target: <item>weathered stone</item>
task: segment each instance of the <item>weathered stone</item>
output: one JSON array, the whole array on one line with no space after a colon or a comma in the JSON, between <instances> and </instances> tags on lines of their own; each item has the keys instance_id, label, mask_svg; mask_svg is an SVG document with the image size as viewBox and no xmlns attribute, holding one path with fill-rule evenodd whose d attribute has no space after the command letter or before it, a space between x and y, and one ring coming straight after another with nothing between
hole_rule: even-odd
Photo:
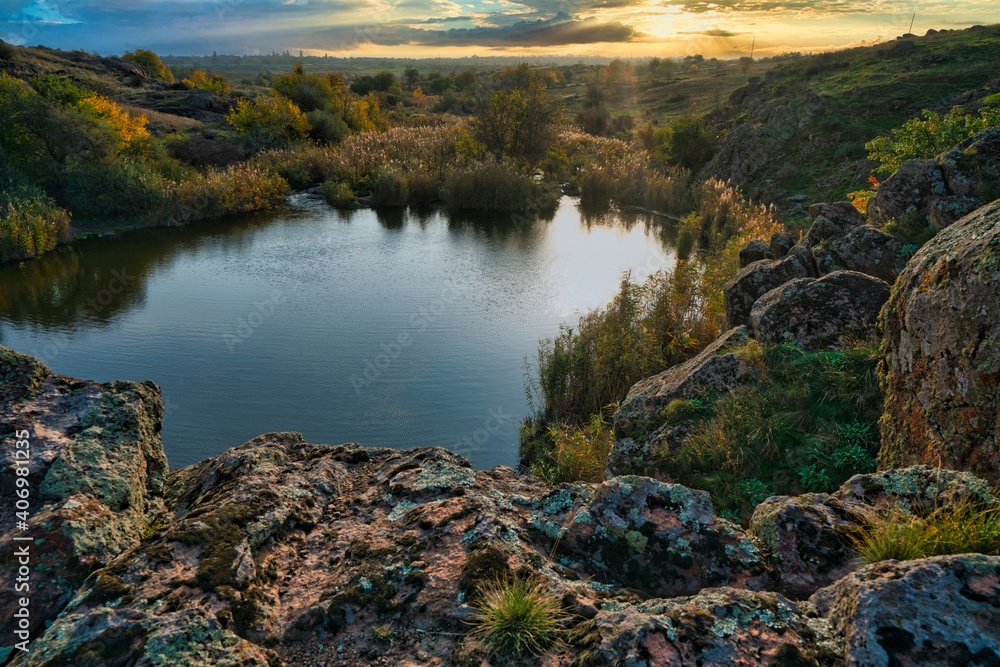
<instances>
[{"instance_id":1,"label":"weathered stone","mask_svg":"<svg viewBox=\"0 0 1000 667\"><path fill-rule=\"evenodd\" d=\"M1000 284L1000 202L993 203L960 220L937 235L912 258L897 281L879 326L885 340L885 411L881 421L883 445L878 464L886 468L924 463L970 471L993 482L1000 481Z\"/></svg>"},{"instance_id":2,"label":"weathered stone","mask_svg":"<svg viewBox=\"0 0 1000 667\"><path fill-rule=\"evenodd\" d=\"M809 598L846 646L846 664L851 667L875 667L933 665L1000 665L1000 557L966 554L902 562L888 561L864 567Z\"/></svg>"},{"instance_id":3,"label":"weathered stone","mask_svg":"<svg viewBox=\"0 0 1000 667\"><path fill-rule=\"evenodd\" d=\"M892 284L906 264L902 243L896 238L869 225L863 225L852 228L844 235L829 242L829 251L836 259L836 264L846 270L855 271L878 278Z\"/></svg>"},{"instance_id":4,"label":"weathered stone","mask_svg":"<svg viewBox=\"0 0 1000 667\"><path fill-rule=\"evenodd\" d=\"M779 260L772 261L764 260L753 263L743 268L725 285L724 294L727 326L731 328L748 324L751 310L757 299L773 289L791 280L812 276L812 272L803 259L797 256L789 256Z\"/></svg>"},{"instance_id":5,"label":"weathered stone","mask_svg":"<svg viewBox=\"0 0 1000 667\"><path fill-rule=\"evenodd\" d=\"M928 224L938 230L946 228L959 219L979 208L984 203L979 198L965 196L948 196L933 199L927 204L926 217Z\"/></svg>"},{"instance_id":6,"label":"weathered stone","mask_svg":"<svg viewBox=\"0 0 1000 667\"><path fill-rule=\"evenodd\" d=\"M543 509L554 499L564 498L564 507L550 522L560 527L557 549L570 556L572 567L597 573L604 582L617 582L653 596L668 597L694 593L708 586L727 585L761 590L770 580L757 544L736 525L716 517L708 493L641 477L626 476L613 478L593 488L581 489L578 496L572 492L560 491L543 502Z\"/></svg>"},{"instance_id":7,"label":"weathered stone","mask_svg":"<svg viewBox=\"0 0 1000 667\"><path fill-rule=\"evenodd\" d=\"M835 225L845 231L853 227L861 225L865 223L864 217L854 206L851 202L843 201L845 202L825 203L816 203L809 206L809 214L814 220L822 216Z\"/></svg>"},{"instance_id":8,"label":"weathered stone","mask_svg":"<svg viewBox=\"0 0 1000 667\"><path fill-rule=\"evenodd\" d=\"M658 599L619 609L602 609L592 623L581 626L571 635L585 651L589 665L601 666L634 665L697 665L705 667L761 667L777 665L834 665L839 659L838 645L827 640L828 626L823 620L810 618L793 603L779 595L731 588L706 589L696 596L664 600Z\"/></svg>"},{"instance_id":9,"label":"weathered stone","mask_svg":"<svg viewBox=\"0 0 1000 667\"><path fill-rule=\"evenodd\" d=\"M870 221L879 222L886 222L902 218L907 215L926 217L926 208L931 199L947 195L947 189L940 169L935 160L907 160L893 175L881 182L875 195L869 202L867 213Z\"/></svg>"},{"instance_id":10,"label":"weathered stone","mask_svg":"<svg viewBox=\"0 0 1000 667\"><path fill-rule=\"evenodd\" d=\"M802 496L769 498L755 508L748 531L763 543L770 558L779 591L794 599L805 599L820 588L828 585L855 569L856 554L850 539L873 513L859 503L844 502L827 494L811 494Z\"/></svg>"},{"instance_id":11,"label":"weathered stone","mask_svg":"<svg viewBox=\"0 0 1000 667\"><path fill-rule=\"evenodd\" d=\"M795 244L795 240L791 234L786 232L775 232L771 237L768 248L770 257L776 260L784 258Z\"/></svg>"},{"instance_id":12,"label":"weathered stone","mask_svg":"<svg viewBox=\"0 0 1000 667\"><path fill-rule=\"evenodd\" d=\"M754 304L750 319L756 338L765 344L776 345L786 341L793 341L807 349L819 349L832 343L843 334L852 332L873 337L879 311L889 296L890 287L884 281L853 271L839 271L818 279L807 278L790 281L763 296Z\"/></svg>"},{"instance_id":13,"label":"weathered stone","mask_svg":"<svg viewBox=\"0 0 1000 667\"><path fill-rule=\"evenodd\" d=\"M994 494L989 483L982 479L966 472L937 468L925 465L919 465L906 468L881 471L876 473L855 475L834 492L834 497L847 503L864 504L877 509L892 508L923 515L939 509L967 501L978 503L993 504L1000 501Z\"/></svg>"},{"instance_id":14,"label":"weathered stone","mask_svg":"<svg viewBox=\"0 0 1000 667\"><path fill-rule=\"evenodd\" d=\"M945 181L950 192L959 197L969 197L981 203L990 201L1000 195L997 190L1000 185L1000 128L995 127L986 129L963 141L953 149L938 157L938 161Z\"/></svg>"},{"instance_id":15,"label":"weathered stone","mask_svg":"<svg viewBox=\"0 0 1000 667\"><path fill-rule=\"evenodd\" d=\"M148 526L163 509L163 487L166 462L159 436L163 407L158 389L151 384L122 382L104 384L80 381L55 375L38 361L0 346L0 433L8 433L10 446L0 448L0 515L5 533L0 536L0 562L17 563L16 552L25 544L14 537L30 534L32 575L30 630L33 637L61 612L75 590L90 574L140 542ZM15 590L18 567L0 568L0 633L9 640L18 621L12 616L23 593ZM16 468L23 467L29 471L30 511L27 530L17 530L14 519L17 482ZM31 458L21 459L18 453L28 451L15 446L15 433L27 431ZM7 640L0 641L1 653Z\"/></svg>"},{"instance_id":16,"label":"weathered stone","mask_svg":"<svg viewBox=\"0 0 1000 667\"><path fill-rule=\"evenodd\" d=\"M743 268L754 262L767 259L769 254L769 248L767 244L760 240L750 241L740 252L739 255L740 267Z\"/></svg>"},{"instance_id":17,"label":"weathered stone","mask_svg":"<svg viewBox=\"0 0 1000 667\"><path fill-rule=\"evenodd\" d=\"M734 353L734 349L750 341L750 336L746 327L737 327L726 332L693 359L637 383L631 388L625 400L615 413L614 421L616 433L623 437L632 437L638 440L643 440L664 423L659 413L671 402L678 399L689 399L730 390L739 384L752 370Z\"/></svg>"}]
</instances>

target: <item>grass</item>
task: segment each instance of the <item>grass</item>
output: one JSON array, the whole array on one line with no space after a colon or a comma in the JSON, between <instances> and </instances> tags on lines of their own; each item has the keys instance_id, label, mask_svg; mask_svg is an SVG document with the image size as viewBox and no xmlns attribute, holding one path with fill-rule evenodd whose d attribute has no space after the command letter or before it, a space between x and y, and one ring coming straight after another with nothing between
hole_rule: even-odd
<instances>
[{"instance_id":1,"label":"grass","mask_svg":"<svg viewBox=\"0 0 1000 667\"><path fill-rule=\"evenodd\" d=\"M0 263L37 257L55 248L57 244L68 241L70 216L66 211L56 206L48 197L32 188L13 188L0 195Z\"/></svg>"},{"instance_id":2,"label":"grass","mask_svg":"<svg viewBox=\"0 0 1000 667\"><path fill-rule=\"evenodd\" d=\"M879 445L876 424L881 411L882 397L877 378L878 353L876 347L864 346L842 350L807 352L789 342L767 350L754 341L736 351L755 372L756 378L728 394L687 401L673 401L660 415L667 424L693 424L694 430L675 450L658 452L656 467L680 484L709 491L717 508L732 518L747 519L757 503L766 496L832 491L854 474L873 470Z\"/></svg>"},{"instance_id":3,"label":"grass","mask_svg":"<svg viewBox=\"0 0 1000 667\"><path fill-rule=\"evenodd\" d=\"M887 560L909 560L941 555L969 553L980 553L988 555L1000 555L1000 507L988 507L966 500L953 505L939 508L924 517L895 508L881 514L870 523L859 537L855 538L855 546L860 556L869 563Z\"/></svg>"},{"instance_id":4,"label":"grass","mask_svg":"<svg viewBox=\"0 0 1000 667\"><path fill-rule=\"evenodd\" d=\"M475 641L481 645L490 656L501 659L509 659L524 655L537 655L558 642L565 616L559 600L548 592L543 582L536 579L503 579L481 585L478 593L477 610L471 619L475 627L471 634Z\"/></svg>"},{"instance_id":5,"label":"grass","mask_svg":"<svg viewBox=\"0 0 1000 667\"><path fill-rule=\"evenodd\" d=\"M480 160L461 161L447 172L442 190L442 196L447 207L454 210L476 210L510 212L524 212L538 216L555 209L558 193L549 183L537 181L512 161L495 159L488 157Z\"/></svg>"},{"instance_id":6,"label":"grass","mask_svg":"<svg viewBox=\"0 0 1000 667\"><path fill-rule=\"evenodd\" d=\"M615 439L612 428L600 414L594 414L589 423L582 426L559 424L551 424L545 438L526 438L530 442L542 447L540 451L528 453L522 450L522 457L533 460L532 473L550 485L573 481L602 482L605 478L605 470L608 458Z\"/></svg>"}]
</instances>

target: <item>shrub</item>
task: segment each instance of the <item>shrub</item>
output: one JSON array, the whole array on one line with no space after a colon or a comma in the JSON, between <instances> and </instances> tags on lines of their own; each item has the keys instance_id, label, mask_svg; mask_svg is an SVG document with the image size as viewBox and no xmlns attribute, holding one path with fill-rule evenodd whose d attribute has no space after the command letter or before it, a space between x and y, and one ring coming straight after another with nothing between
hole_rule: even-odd
<instances>
[{"instance_id":1,"label":"shrub","mask_svg":"<svg viewBox=\"0 0 1000 667\"><path fill-rule=\"evenodd\" d=\"M0 262L6 262L37 257L55 248L58 243L68 241L70 217L66 211L56 206L54 202L36 188L23 186L14 186L8 182L0 194Z\"/></svg>"},{"instance_id":2,"label":"shrub","mask_svg":"<svg viewBox=\"0 0 1000 667\"><path fill-rule=\"evenodd\" d=\"M558 640L565 615L557 598L547 592L542 581L514 579L488 583L479 587L477 610L471 619L476 628L470 634L492 656L499 658L514 658L525 654L538 655Z\"/></svg>"},{"instance_id":3,"label":"shrub","mask_svg":"<svg viewBox=\"0 0 1000 667\"><path fill-rule=\"evenodd\" d=\"M228 95L233 91L225 76L218 74L209 75L204 71L199 69L194 71L191 75L185 78L183 81L193 87L205 90L220 95Z\"/></svg>"},{"instance_id":4,"label":"shrub","mask_svg":"<svg viewBox=\"0 0 1000 667\"><path fill-rule=\"evenodd\" d=\"M304 189L314 184L324 182L333 171L333 149L303 144L291 148L267 150L257 154L252 161L256 167L270 171L282 177L293 189Z\"/></svg>"},{"instance_id":5,"label":"shrub","mask_svg":"<svg viewBox=\"0 0 1000 667\"><path fill-rule=\"evenodd\" d=\"M188 181L173 185L170 189L171 206L167 209L170 221L183 223L197 220L216 219L224 216L246 214L275 207L283 202L289 186L281 177L251 164L241 164L220 171L208 172Z\"/></svg>"},{"instance_id":6,"label":"shrub","mask_svg":"<svg viewBox=\"0 0 1000 667\"><path fill-rule=\"evenodd\" d=\"M554 209L558 196L549 184L536 182L530 174L525 173L513 162L490 157L480 161L465 161L458 164L447 172L441 194L447 207L454 210L477 210L511 212L524 212L537 215Z\"/></svg>"},{"instance_id":7,"label":"shrub","mask_svg":"<svg viewBox=\"0 0 1000 667\"><path fill-rule=\"evenodd\" d=\"M152 51L144 49L137 49L136 51L130 52L126 52L122 57L123 60L133 62L141 67L143 71L147 76L169 82L173 82L174 78L169 68L165 65L157 54Z\"/></svg>"},{"instance_id":8,"label":"shrub","mask_svg":"<svg viewBox=\"0 0 1000 667\"><path fill-rule=\"evenodd\" d=\"M356 197L348 184L344 182L327 181L320 187L328 203L338 208L356 208L358 204Z\"/></svg>"},{"instance_id":9,"label":"shrub","mask_svg":"<svg viewBox=\"0 0 1000 667\"><path fill-rule=\"evenodd\" d=\"M654 137L657 156L666 162L679 165L695 173L712 159L715 149L715 140L710 127L704 119L692 116L685 116L676 120L668 127L655 132Z\"/></svg>"},{"instance_id":10,"label":"shrub","mask_svg":"<svg viewBox=\"0 0 1000 667\"><path fill-rule=\"evenodd\" d=\"M76 167L70 170L65 180L63 192L70 209L79 215L90 218L109 217L139 217L159 212L167 203L169 198L169 184L153 168L147 161L136 158L127 158Z\"/></svg>"},{"instance_id":11,"label":"shrub","mask_svg":"<svg viewBox=\"0 0 1000 667\"><path fill-rule=\"evenodd\" d=\"M870 563L893 559L898 560L909 560L941 555L969 553L980 553L988 555L1000 555L1000 507L988 507L965 500L954 505L939 507L924 517L895 508L882 513L872 520L859 537L855 538L855 546L860 556Z\"/></svg>"},{"instance_id":12,"label":"shrub","mask_svg":"<svg viewBox=\"0 0 1000 667\"><path fill-rule=\"evenodd\" d=\"M613 429L599 414L595 414L585 426L558 424L551 425L542 442L525 450L524 460L529 461L533 473L550 485L574 481L600 482L604 480L607 460L615 440ZM539 436L527 433L528 439ZM530 423L523 428L531 429Z\"/></svg>"},{"instance_id":13,"label":"shrub","mask_svg":"<svg viewBox=\"0 0 1000 667\"><path fill-rule=\"evenodd\" d=\"M309 137L315 141L326 144L337 144L350 134L350 129L342 117L322 110L313 110L305 114L310 126Z\"/></svg>"},{"instance_id":14,"label":"shrub","mask_svg":"<svg viewBox=\"0 0 1000 667\"><path fill-rule=\"evenodd\" d=\"M391 171L380 171L370 181L370 197L372 206L406 206L408 198L407 182L396 173Z\"/></svg>"},{"instance_id":15,"label":"shrub","mask_svg":"<svg viewBox=\"0 0 1000 667\"><path fill-rule=\"evenodd\" d=\"M877 137L864 145L869 152L869 159L877 163L876 173L892 174L908 159L929 159L951 148L965 139L989 127L1000 126L1000 108L988 107L981 110L979 116L970 115L959 105L944 115L926 109L921 117L911 119L898 128L892 129L889 137Z\"/></svg>"},{"instance_id":16,"label":"shrub","mask_svg":"<svg viewBox=\"0 0 1000 667\"><path fill-rule=\"evenodd\" d=\"M11 61L16 54L16 48L12 45L0 39L0 60Z\"/></svg>"},{"instance_id":17,"label":"shrub","mask_svg":"<svg viewBox=\"0 0 1000 667\"><path fill-rule=\"evenodd\" d=\"M310 126L306 117L292 101L273 94L252 100L240 99L235 108L227 117L229 123L247 142L250 146L257 150L281 146L293 141L303 139L309 134Z\"/></svg>"}]
</instances>

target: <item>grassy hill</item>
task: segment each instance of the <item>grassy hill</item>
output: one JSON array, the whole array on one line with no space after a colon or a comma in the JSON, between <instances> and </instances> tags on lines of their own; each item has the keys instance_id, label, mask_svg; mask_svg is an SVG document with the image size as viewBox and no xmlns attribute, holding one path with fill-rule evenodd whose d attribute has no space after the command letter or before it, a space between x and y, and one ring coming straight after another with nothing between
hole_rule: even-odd
<instances>
[{"instance_id":1,"label":"grassy hill","mask_svg":"<svg viewBox=\"0 0 1000 667\"><path fill-rule=\"evenodd\" d=\"M911 36L884 44L796 58L770 69L765 76L732 93L726 105L709 116L722 140L719 151L705 173L744 185L752 194L773 202L803 194L809 201L841 199L847 192L866 186L871 167L866 158L864 143L920 114L923 109L944 110L959 104L974 110L986 102L995 102L1000 85L1000 25Z\"/></svg>"}]
</instances>

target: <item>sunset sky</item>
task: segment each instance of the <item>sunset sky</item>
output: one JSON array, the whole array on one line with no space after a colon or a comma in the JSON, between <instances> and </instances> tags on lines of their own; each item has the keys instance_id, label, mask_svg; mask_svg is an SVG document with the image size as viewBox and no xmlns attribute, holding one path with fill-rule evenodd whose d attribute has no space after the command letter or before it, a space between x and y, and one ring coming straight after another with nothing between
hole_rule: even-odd
<instances>
[{"instance_id":1,"label":"sunset sky","mask_svg":"<svg viewBox=\"0 0 1000 667\"><path fill-rule=\"evenodd\" d=\"M638 56L677 56L698 53L723 57L746 55L754 38L759 56L789 51L814 51L886 40L905 32L915 11L914 32L1000 22L1000 3L996 0L918 0L911 2L887 0L532 0L0 0L0 38L12 43L89 50L112 54L139 47L151 48L163 54L256 53L287 50L329 55L450 56L519 54Z\"/></svg>"}]
</instances>

